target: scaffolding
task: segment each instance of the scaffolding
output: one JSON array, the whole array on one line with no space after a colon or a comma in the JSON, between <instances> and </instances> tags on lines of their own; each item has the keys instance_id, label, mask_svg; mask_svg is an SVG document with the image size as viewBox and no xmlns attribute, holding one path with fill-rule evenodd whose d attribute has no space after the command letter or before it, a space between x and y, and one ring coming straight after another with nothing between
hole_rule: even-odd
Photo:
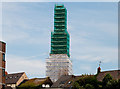
<instances>
[{"instance_id":1,"label":"scaffolding","mask_svg":"<svg viewBox=\"0 0 120 89\"><path fill-rule=\"evenodd\" d=\"M53 82L57 81L60 77L60 76L65 75L72 75L73 74L72 69L72 63L68 56L66 55L68 54L52 54L49 56L50 57L46 59L46 70L47 68L46 72L46 76L49 76Z\"/></svg>"},{"instance_id":2,"label":"scaffolding","mask_svg":"<svg viewBox=\"0 0 120 89\"><path fill-rule=\"evenodd\" d=\"M54 12L54 30L55 31L51 32L51 53L49 54L67 54L68 56L69 57L70 57L69 50L69 37L70 39L69 34L67 31L67 11L65 7L63 6L65 5L55 5Z\"/></svg>"},{"instance_id":3,"label":"scaffolding","mask_svg":"<svg viewBox=\"0 0 120 89\"><path fill-rule=\"evenodd\" d=\"M49 58L46 59L46 76L50 77L53 82L57 81L60 77L60 76L65 75L70 75L74 74L72 72L72 64L70 59L69 48L69 40L70 42L69 38L70 40L69 34L67 30L67 11L65 7L63 6L65 5L55 5L54 12L54 30L55 31L51 32L51 50Z\"/></svg>"}]
</instances>

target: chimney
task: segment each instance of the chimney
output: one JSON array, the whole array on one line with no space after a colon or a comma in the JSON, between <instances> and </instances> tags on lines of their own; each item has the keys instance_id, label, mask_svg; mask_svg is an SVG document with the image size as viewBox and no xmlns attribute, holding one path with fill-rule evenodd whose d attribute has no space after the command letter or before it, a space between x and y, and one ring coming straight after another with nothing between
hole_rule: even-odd
<instances>
[{"instance_id":1,"label":"chimney","mask_svg":"<svg viewBox=\"0 0 120 89\"><path fill-rule=\"evenodd\" d=\"M98 66L97 73L97 74L101 72L101 68L99 67Z\"/></svg>"}]
</instances>

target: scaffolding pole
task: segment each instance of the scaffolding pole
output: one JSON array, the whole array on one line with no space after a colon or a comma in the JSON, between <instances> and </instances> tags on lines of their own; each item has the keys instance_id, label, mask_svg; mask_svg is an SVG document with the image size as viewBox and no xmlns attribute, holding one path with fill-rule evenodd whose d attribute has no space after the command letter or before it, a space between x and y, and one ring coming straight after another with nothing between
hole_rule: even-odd
<instances>
[{"instance_id":1,"label":"scaffolding pole","mask_svg":"<svg viewBox=\"0 0 120 89\"><path fill-rule=\"evenodd\" d=\"M46 72L46 76L50 77L53 82L57 81L60 77L60 76L65 75L72 75L73 74L72 71L72 63L68 56L66 55L68 54L52 54L49 56L50 57L46 59L46 70L47 68Z\"/></svg>"}]
</instances>

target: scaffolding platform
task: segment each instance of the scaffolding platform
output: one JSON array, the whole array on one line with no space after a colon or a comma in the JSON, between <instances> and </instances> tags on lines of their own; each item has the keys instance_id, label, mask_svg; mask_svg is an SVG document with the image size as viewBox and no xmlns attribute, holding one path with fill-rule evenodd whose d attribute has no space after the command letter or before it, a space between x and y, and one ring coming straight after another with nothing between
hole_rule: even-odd
<instances>
[{"instance_id":1,"label":"scaffolding platform","mask_svg":"<svg viewBox=\"0 0 120 89\"><path fill-rule=\"evenodd\" d=\"M46 76L49 76L53 82L57 81L60 77L60 76L65 75L72 75L73 74L72 71L72 63L68 56L66 55L68 54L50 54L49 58L46 59L46 70L47 68L46 72Z\"/></svg>"}]
</instances>

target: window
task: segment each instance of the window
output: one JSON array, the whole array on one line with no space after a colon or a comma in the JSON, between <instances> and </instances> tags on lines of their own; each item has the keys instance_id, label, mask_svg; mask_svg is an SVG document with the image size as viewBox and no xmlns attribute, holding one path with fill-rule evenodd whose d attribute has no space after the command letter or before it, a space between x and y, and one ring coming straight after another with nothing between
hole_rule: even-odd
<instances>
[{"instance_id":1,"label":"window","mask_svg":"<svg viewBox=\"0 0 120 89\"><path fill-rule=\"evenodd\" d=\"M12 76L8 77L11 78L12 78Z\"/></svg>"},{"instance_id":2,"label":"window","mask_svg":"<svg viewBox=\"0 0 120 89\"><path fill-rule=\"evenodd\" d=\"M3 61L5 61L5 54L3 52Z\"/></svg>"},{"instance_id":3,"label":"window","mask_svg":"<svg viewBox=\"0 0 120 89\"><path fill-rule=\"evenodd\" d=\"M5 69L2 69L2 75L5 76Z\"/></svg>"},{"instance_id":4,"label":"window","mask_svg":"<svg viewBox=\"0 0 120 89\"><path fill-rule=\"evenodd\" d=\"M72 82L73 81L69 81L68 84L71 84Z\"/></svg>"}]
</instances>

